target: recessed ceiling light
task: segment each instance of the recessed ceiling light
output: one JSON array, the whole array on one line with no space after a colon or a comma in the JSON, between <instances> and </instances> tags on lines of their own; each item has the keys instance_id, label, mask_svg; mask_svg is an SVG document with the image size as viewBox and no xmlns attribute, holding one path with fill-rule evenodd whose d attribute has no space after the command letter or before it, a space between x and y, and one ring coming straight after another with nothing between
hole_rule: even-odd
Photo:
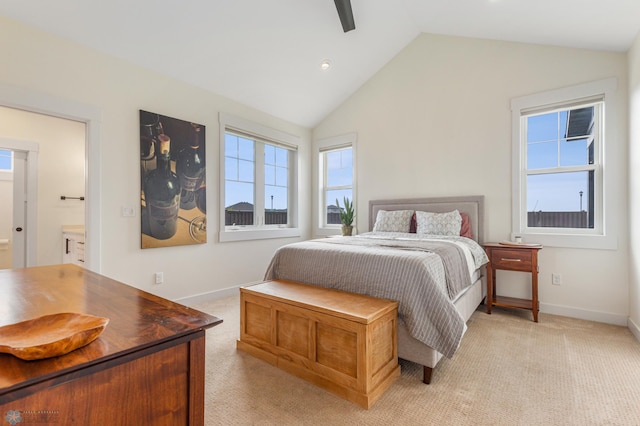
<instances>
[{"instance_id":1,"label":"recessed ceiling light","mask_svg":"<svg viewBox=\"0 0 640 426\"><path fill-rule=\"evenodd\" d=\"M320 65L321 70L325 71L329 69L331 66L331 62L327 59L326 59L322 61Z\"/></svg>"}]
</instances>

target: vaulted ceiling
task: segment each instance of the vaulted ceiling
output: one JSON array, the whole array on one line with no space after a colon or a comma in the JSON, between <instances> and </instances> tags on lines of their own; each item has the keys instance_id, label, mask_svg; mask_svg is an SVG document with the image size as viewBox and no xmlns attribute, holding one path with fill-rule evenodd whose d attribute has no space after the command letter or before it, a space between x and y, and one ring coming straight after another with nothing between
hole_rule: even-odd
<instances>
[{"instance_id":1,"label":"vaulted ceiling","mask_svg":"<svg viewBox=\"0 0 640 426\"><path fill-rule=\"evenodd\" d=\"M297 124L312 127L317 124L422 32L622 52L629 48L640 31L640 0L352 0L356 29L344 34L333 0L192 0L180 2L173 0L32 0L0 2L0 14L216 93ZM320 67L322 60L329 60L331 67L323 72Z\"/></svg>"}]
</instances>

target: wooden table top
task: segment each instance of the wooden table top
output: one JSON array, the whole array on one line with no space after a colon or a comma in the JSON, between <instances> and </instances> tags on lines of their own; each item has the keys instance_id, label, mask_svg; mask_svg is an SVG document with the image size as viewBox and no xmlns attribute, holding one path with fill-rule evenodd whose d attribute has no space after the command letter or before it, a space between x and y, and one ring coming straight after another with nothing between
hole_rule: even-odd
<instances>
[{"instance_id":1,"label":"wooden table top","mask_svg":"<svg viewBox=\"0 0 640 426\"><path fill-rule=\"evenodd\" d=\"M110 322L102 334L93 342L68 354L54 358L32 361L25 361L8 354L0 354L0 396L37 382L74 371L204 330L222 322L219 318L151 294L71 264L66 264L0 271L0 326L11 324L53 313L74 312L109 318Z\"/></svg>"}]
</instances>

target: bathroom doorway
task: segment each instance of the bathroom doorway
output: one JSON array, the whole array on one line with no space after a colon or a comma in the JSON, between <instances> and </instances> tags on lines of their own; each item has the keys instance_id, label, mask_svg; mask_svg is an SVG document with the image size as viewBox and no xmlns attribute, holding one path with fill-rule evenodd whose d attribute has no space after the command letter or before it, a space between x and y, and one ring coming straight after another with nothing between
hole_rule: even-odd
<instances>
[{"instance_id":1,"label":"bathroom doorway","mask_svg":"<svg viewBox=\"0 0 640 426\"><path fill-rule=\"evenodd\" d=\"M86 212L85 204L86 158L86 123L18 109L0 106L0 149L12 154L12 170L3 170L0 182L0 197L3 207L0 211L0 268L35 266L61 263L64 248L62 230L64 226L84 227Z\"/></svg>"}]
</instances>

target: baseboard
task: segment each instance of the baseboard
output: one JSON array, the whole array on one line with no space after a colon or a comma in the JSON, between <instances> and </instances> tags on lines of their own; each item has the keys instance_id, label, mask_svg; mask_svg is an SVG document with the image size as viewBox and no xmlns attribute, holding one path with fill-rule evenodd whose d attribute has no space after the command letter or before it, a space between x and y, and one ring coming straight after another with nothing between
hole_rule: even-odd
<instances>
[{"instance_id":1,"label":"baseboard","mask_svg":"<svg viewBox=\"0 0 640 426\"><path fill-rule=\"evenodd\" d=\"M543 303L540 303L540 312L545 313L611 324L623 326L627 326L639 342L640 340L640 326L632 320L624 315L581 309L567 306ZM210 301L232 296L238 294L240 287L261 283L259 281L244 284L219 290L212 291L177 299L174 301L188 306L192 306Z\"/></svg>"},{"instance_id":2,"label":"baseboard","mask_svg":"<svg viewBox=\"0 0 640 426\"><path fill-rule=\"evenodd\" d=\"M545 313L581 319L604 323L623 326L628 326L628 318L626 315L597 311L589 310L566 306L543 303L540 303L540 312Z\"/></svg>"},{"instance_id":3,"label":"baseboard","mask_svg":"<svg viewBox=\"0 0 640 426\"><path fill-rule=\"evenodd\" d=\"M257 284L261 282L260 281L244 284L219 290L215 290L208 292L202 293L195 295L185 297L174 300L176 302L190 307L198 304L208 302L210 301L228 297L239 294L239 289L245 286Z\"/></svg>"},{"instance_id":4,"label":"baseboard","mask_svg":"<svg viewBox=\"0 0 640 426\"><path fill-rule=\"evenodd\" d=\"M635 337L640 343L640 326L634 322L631 318L628 318L627 325L630 330Z\"/></svg>"}]
</instances>

